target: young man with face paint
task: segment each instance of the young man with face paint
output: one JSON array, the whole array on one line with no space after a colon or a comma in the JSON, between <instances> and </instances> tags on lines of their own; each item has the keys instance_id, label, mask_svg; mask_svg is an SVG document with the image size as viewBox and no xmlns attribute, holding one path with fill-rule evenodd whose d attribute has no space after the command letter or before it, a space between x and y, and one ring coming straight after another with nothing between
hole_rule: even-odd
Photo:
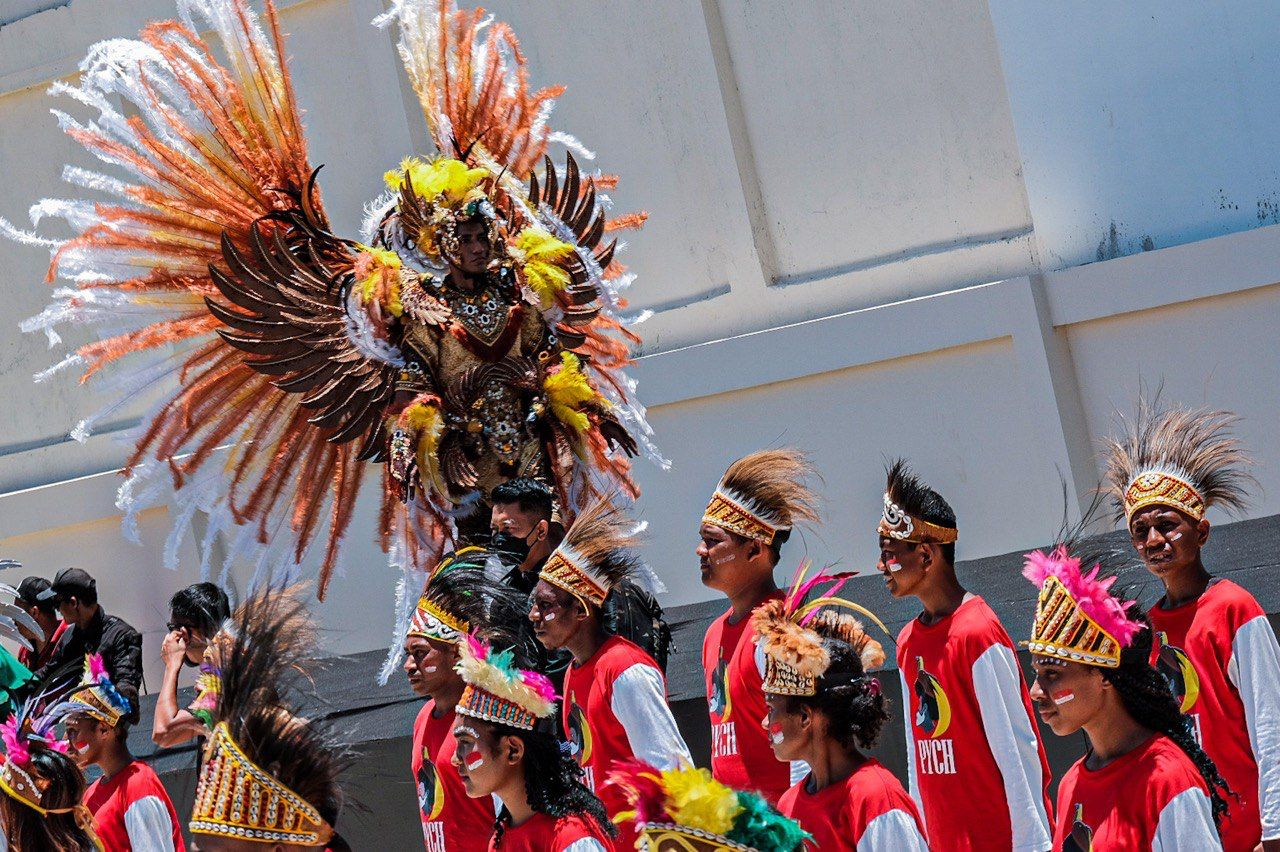
<instances>
[{"instance_id":1,"label":"young man with face paint","mask_svg":"<svg viewBox=\"0 0 1280 852\"><path fill-rule=\"evenodd\" d=\"M539 673L517 669L510 651L495 652L483 641L467 635L461 644L458 671L466 685L456 708L457 720L453 733L457 745L451 762L469 796L484 799L495 795L504 806L488 839L489 852L613 852L615 831L600 800L583 783L581 766L562 749L555 731L555 691L550 681Z\"/></svg>"},{"instance_id":2,"label":"young man with face paint","mask_svg":"<svg viewBox=\"0 0 1280 852\"><path fill-rule=\"evenodd\" d=\"M882 645L870 638L852 615L838 613L838 608L852 608L880 621L857 605L833 596L843 582L828 587L822 596L806 603L806 594L828 579L820 575L804 583L803 571L784 600L770 600L755 611L751 623L767 658L763 688L769 711L766 721L773 751L782 761L803 760L811 772L782 795L778 808L813 836L813 847L828 852L867 852L892 849L896 852L927 852L928 846L916 805L893 774L862 751L872 747L889 716L879 680L866 670L884 664Z\"/></svg>"},{"instance_id":3,"label":"young man with face paint","mask_svg":"<svg viewBox=\"0 0 1280 852\"><path fill-rule=\"evenodd\" d=\"M1154 629L1163 641L1157 662L1185 713L1192 719L1195 735L1237 795L1222 826L1223 845L1229 852L1280 851L1280 646L1261 606L1249 592L1227 579L1211 576L1201 557L1212 526L1205 512L1211 506L1240 511L1247 501L1246 488L1253 480L1245 471L1248 459L1230 431L1237 418L1228 412L1178 408L1163 410L1144 400L1122 439L1109 442L1108 477L1118 516L1126 522L1136 552L1164 587L1164 596L1147 612Z\"/></svg>"},{"instance_id":4,"label":"young man with face paint","mask_svg":"<svg viewBox=\"0 0 1280 852\"><path fill-rule=\"evenodd\" d=\"M775 806L783 792L807 774L809 768L801 761L781 761L775 756L763 726L767 711L761 687L765 668L764 656L750 627L750 613L767 601L782 597L773 575L783 547L797 523L818 523L817 499L807 483L815 471L799 450L787 448L755 452L731 464L713 494L701 521L697 551L703 584L727 596L730 608L713 622L704 638L702 651L712 735L711 771L716 780L736 789L757 791Z\"/></svg>"},{"instance_id":5,"label":"young man with face paint","mask_svg":"<svg viewBox=\"0 0 1280 852\"><path fill-rule=\"evenodd\" d=\"M497 812L497 802L469 796L451 762L457 746L452 733L456 722L454 710L466 686L455 669L459 658L459 641L472 631L505 645L515 643L514 627L523 616L521 595L512 588L488 580L486 569L491 551L470 546L444 558L433 573L411 619L404 645L405 655L404 671L414 692L428 698L413 726L411 768L417 794L426 852L485 852Z\"/></svg>"},{"instance_id":6,"label":"young man with face paint","mask_svg":"<svg viewBox=\"0 0 1280 852\"><path fill-rule=\"evenodd\" d=\"M1084 730L1088 737L1088 751L1064 776L1059 786L1053 848L1062 852L1121 849L1198 852L1222 849L1215 821L1225 812L1231 797L1217 768L1192 736L1190 724L1151 661L1155 654L1152 632L1134 602L1120 600L1110 592L1115 581L1112 566L1094 565L1086 574L1067 546L1060 545L1051 551L1028 554L1024 575L1040 588L1032 636L1028 644L1037 677L1030 692L1044 723L1060 737Z\"/></svg>"},{"instance_id":7,"label":"young man with face paint","mask_svg":"<svg viewBox=\"0 0 1280 852\"><path fill-rule=\"evenodd\" d=\"M665 680L656 662L639 646L620 636L607 634L602 617L604 603L612 588L639 568L638 558L629 550L637 543L631 531L633 523L611 504L601 501L588 506L575 518L564 539L544 565L533 594L529 618L539 641L549 649L567 649L574 658L564 677L562 727L571 752L583 769L587 786L601 796L611 815L626 809L606 779L613 761L636 758L665 770L693 761L666 702ZM630 848L636 838L631 823L622 825L621 848Z\"/></svg>"},{"instance_id":8,"label":"young man with face paint","mask_svg":"<svg viewBox=\"0 0 1280 852\"><path fill-rule=\"evenodd\" d=\"M72 756L82 769L97 765L104 775L88 786L83 803L93 815L97 834L105 849L115 852L182 852L185 848L177 813L164 787L151 767L131 754L127 742L131 704L113 685L100 658L91 655L86 661L84 678L59 711L65 714L64 725Z\"/></svg>"},{"instance_id":9,"label":"young man with face paint","mask_svg":"<svg viewBox=\"0 0 1280 852\"><path fill-rule=\"evenodd\" d=\"M882 515L878 528L881 572L893 597L917 597L924 611L904 627L897 638L897 660L902 684L909 783L935 850L1010 850L1042 852L1050 846L1049 766L1033 717L1027 689L1012 641L984 599L966 591L955 576L954 557L958 530L954 511L939 494L922 483L900 459L889 467Z\"/></svg>"}]
</instances>

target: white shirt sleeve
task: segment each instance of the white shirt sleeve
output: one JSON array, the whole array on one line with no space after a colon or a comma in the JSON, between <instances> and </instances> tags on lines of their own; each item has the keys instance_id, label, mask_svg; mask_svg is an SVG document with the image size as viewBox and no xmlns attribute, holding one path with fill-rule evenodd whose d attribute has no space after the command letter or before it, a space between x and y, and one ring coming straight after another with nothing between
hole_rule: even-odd
<instances>
[{"instance_id":1,"label":"white shirt sleeve","mask_svg":"<svg viewBox=\"0 0 1280 852\"><path fill-rule=\"evenodd\" d=\"M133 848L157 852L174 852L173 837L173 825L168 809L157 796L146 796L135 801L129 806L124 815L124 821L127 835Z\"/></svg>"},{"instance_id":2,"label":"white shirt sleeve","mask_svg":"<svg viewBox=\"0 0 1280 852\"><path fill-rule=\"evenodd\" d=\"M627 734L632 750L636 757L662 770L694 765L692 756L679 731L666 700L664 684L660 670L643 663L636 663L625 670L616 680L612 688L611 708Z\"/></svg>"},{"instance_id":3,"label":"white shirt sleeve","mask_svg":"<svg viewBox=\"0 0 1280 852\"><path fill-rule=\"evenodd\" d=\"M894 850L894 852L928 852L928 845L910 814L902 810L894 809L881 814L870 822L858 842L855 852L882 852L882 850Z\"/></svg>"},{"instance_id":4,"label":"white shirt sleeve","mask_svg":"<svg viewBox=\"0 0 1280 852\"><path fill-rule=\"evenodd\" d=\"M1222 846L1212 815L1212 807L1209 798L1201 789L1193 787L1175 796L1161 811L1152 845L1152 852L1221 852Z\"/></svg>"},{"instance_id":5,"label":"white shirt sleeve","mask_svg":"<svg viewBox=\"0 0 1280 852\"><path fill-rule=\"evenodd\" d=\"M1022 700L1020 671L1014 650L998 642L986 650L973 664L973 684L989 746L1001 774L1011 821L1013 849L1022 852L1042 852L1053 846L1044 797L1044 780L1037 736Z\"/></svg>"},{"instance_id":6,"label":"white shirt sleeve","mask_svg":"<svg viewBox=\"0 0 1280 852\"><path fill-rule=\"evenodd\" d=\"M585 838L573 842L562 850L562 852L606 852L605 847L597 840L593 838Z\"/></svg>"},{"instance_id":7,"label":"white shirt sleeve","mask_svg":"<svg viewBox=\"0 0 1280 852\"><path fill-rule=\"evenodd\" d=\"M1261 814L1263 840L1280 839L1280 686L1280 644L1265 616L1260 615L1240 627L1233 640L1231 657L1227 669L1228 678L1239 692L1243 704L1249 736L1255 760L1259 767L1259 802Z\"/></svg>"},{"instance_id":8,"label":"white shirt sleeve","mask_svg":"<svg viewBox=\"0 0 1280 852\"><path fill-rule=\"evenodd\" d=\"M902 711L905 733L905 741L907 753L906 758L908 773L908 792L916 804L920 814L921 820L928 832L928 827L924 807L919 788L916 765L916 749L912 719L912 713L910 697L912 693L906 679L905 673L899 668L900 681L902 693Z\"/></svg>"}]
</instances>

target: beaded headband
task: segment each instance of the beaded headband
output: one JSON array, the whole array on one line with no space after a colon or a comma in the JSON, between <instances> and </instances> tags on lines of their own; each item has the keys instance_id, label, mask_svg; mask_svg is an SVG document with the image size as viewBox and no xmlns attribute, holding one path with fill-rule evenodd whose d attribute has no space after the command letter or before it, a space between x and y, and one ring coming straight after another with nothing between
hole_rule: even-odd
<instances>
[{"instance_id":1,"label":"beaded headband","mask_svg":"<svg viewBox=\"0 0 1280 852\"><path fill-rule=\"evenodd\" d=\"M913 516L895 503L887 491L883 498L883 505L882 517L878 525L878 532L881 536L912 543L951 544L958 540L958 529L943 527Z\"/></svg>"},{"instance_id":2,"label":"beaded headband","mask_svg":"<svg viewBox=\"0 0 1280 852\"><path fill-rule=\"evenodd\" d=\"M536 672L520 669L514 665L514 653L511 649L495 652L484 642L469 633L461 643L461 656L456 668L466 685L455 711L459 714L524 730L533 730L538 721L551 716L555 710L557 698L554 687L546 677Z\"/></svg>"},{"instance_id":3,"label":"beaded headband","mask_svg":"<svg viewBox=\"0 0 1280 852\"><path fill-rule=\"evenodd\" d=\"M1206 505L1204 499L1188 479L1168 471L1152 469L1138 474L1125 490L1123 501L1126 518L1132 518L1135 513L1154 505L1167 506L1183 512L1198 521L1204 518Z\"/></svg>"},{"instance_id":4,"label":"beaded headband","mask_svg":"<svg viewBox=\"0 0 1280 852\"><path fill-rule=\"evenodd\" d=\"M189 826L191 833L219 836L264 843L289 843L307 846L324 846L334 833L315 807L253 762L233 739L225 722L220 722L213 730L196 790L192 816Z\"/></svg>"},{"instance_id":5,"label":"beaded headband","mask_svg":"<svg viewBox=\"0 0 1280 852\"><path fill-rule=\"evenodd\" d=\"M790 527L770 522L761 512L749 508L752 501L721 485L715 490L704 513L702 522L751 539L771 544L779 531Z\"/></svg>"},{"instance_id":6,"label":"beaded headband","mask_svg":"<svg viewBox=\"0 0 1280 852\"><path fill-rule=\"evenodd\" d=\"M84 674L80 685L70 696L62 709L64 713L78 713L90 716L113 728L117 726L122 718L133 710L129 700L119 693L106 670L102 657L98 654L88 654L85 659Z\"/></svg>"},{"instance_id":7,"label":"beaded headband","mask_svg":"<svg viewBox=\"0 0 1280 852\"><path fill-rule=\"evenodd\" d=\"M448 613L431 599L428 593L424 593L420 599L411 620L407 636L416 636L448 643L455 643L464 635L470 632L471 624Z\"/></svg>"},{"instance_id":8,"label":"beaded headband","mask_svg":"<svg viewBox=\"0 0 1280 852\"><path fill-rule=\"evenodd\" d=\"M588 561L573 549L562 543L550 556L540 571L539 578L573 595L585 603L602 606L609 593L611 586L607 579L589 568Z\"/></svg>"}]
</instances>

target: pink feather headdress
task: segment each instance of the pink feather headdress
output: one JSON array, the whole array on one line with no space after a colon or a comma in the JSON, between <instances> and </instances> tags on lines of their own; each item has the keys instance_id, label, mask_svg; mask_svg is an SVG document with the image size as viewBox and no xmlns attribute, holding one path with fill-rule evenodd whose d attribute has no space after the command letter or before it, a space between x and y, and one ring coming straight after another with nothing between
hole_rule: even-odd
<instances>
[{"instance_id":1,"label":"pink feather headdress","mask_svg":"<svg viewBox=\"0 0 1280 852\"><path fill-rule=\"evenodd\" d=\"M461 658L456 668L467 685L456 709L458 713L523 729L532 729L538 720L550 717L555 709L557 697L553 683L546 677L534 671L519 669L515 664L513 649L494 652L489 644L468 633L461 645Z\"/></svg>"},{"instance_id":2,"label":"pink feather headdress","mask_svg":"<svg viewBox=\"0 0 1280 852\"><path fill-rule=\"evenodd\" d=\"M1143 628L1143 624L1128 617L1127 611L1135 602L1118 599L1111 591L1117 577L1100 577L1101 565L1096 565L1086 574L1082 569L1081 560L1071 555L1065 545L1058 545L1051 552L1037 551L1027 554L1023 575L1040 588L1032 639L1026 644L1033 654L1111 668L1119 667L1120 653Z\"/></svg>"}]
</instances>

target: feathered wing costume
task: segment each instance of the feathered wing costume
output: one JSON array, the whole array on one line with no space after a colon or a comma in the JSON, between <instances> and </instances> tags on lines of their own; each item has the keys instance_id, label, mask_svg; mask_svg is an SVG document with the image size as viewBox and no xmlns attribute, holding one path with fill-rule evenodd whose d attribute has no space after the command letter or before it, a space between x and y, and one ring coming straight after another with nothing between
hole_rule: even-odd
<instances>
[{"instance_id":1,"label":"feathered wing costume","mask_svg":"<svg viewBox=\"0 0 1280 852\"><path fill-rule=\"evenodd\" d=\"M294 574L313 543L324 541L318 593L323 597L369 461L383 462L381 545L410 577L401 591L401 635L425 575L454 537L453 517L510 475L537 475L552 484L569 514L593 495L636 492L626 457L641 448L659 462L626 368L632 342L620 292L630 281L606 234L642 223L643 215L611 216L605 190L613 178L583 174L571 153L560 168L545 154L553 141L590 156L575 140L552 131L547 120L559 88L530 91L524 58L510 29L446 0L396 3L375 23L400 27L399 48L439 152L432 158L409 158L386 174L388 192L370 206L363 243L332 234L287 69L277 13L269 0L261 23L247 0L177 0L181 20L148 25L137 40L104 41L90 49L78 87L59 82L52 89L97 113L87 124L55 110L63 129L110 168L111 175L68 165L65 180L113 200L43 200L32 208L32 218L63 217L77 234L62 242L5 228L12 236L53 249L49 280L64 279L52 306L23 327L44 330L56 345L56 324L95 325L103 337L77 349L53 369L78 367L84 380L130 355L109 386L115 400L72 432L83 439L98 422L150 390L163 399L144 421L117 501L135 538L137 511L172 498L179 510L165 552L171 566L196 510L210 514L201 570L211 571L211 543L219 534L231 537L225 560L252 559L260 576ZM464 225L480 224L481 268L461 277Z\"/></svg>"}]
</instances>

